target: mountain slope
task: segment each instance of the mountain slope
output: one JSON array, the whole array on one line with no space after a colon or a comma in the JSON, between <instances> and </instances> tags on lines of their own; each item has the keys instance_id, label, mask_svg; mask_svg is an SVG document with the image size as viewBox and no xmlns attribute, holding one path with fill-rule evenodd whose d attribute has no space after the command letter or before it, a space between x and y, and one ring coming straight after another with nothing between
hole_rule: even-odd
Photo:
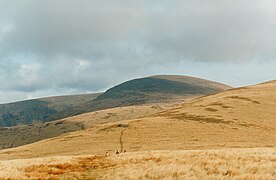
<instances>
[{"instance_id":1,"label":"mountain slope","mask_svg":"<svg viewBox=\"0 0 276 180\"><path fill-rule=\"evenodd\" d=\"M136 105L151 103L163 103L174 102L178 101L192 98L214 93L226 90L232 88L226 85L215 82L197 78L185 76L161 75L159 76L155 76L137 79L131 80L116 86L110 89L90 102L86 103L86 109L84 109L84 112L88 112L98 110L109 108L125 106Z\"/></svg>"},{"instance_id":2,"label":"mountain slope","mask_svg":"<svg viewBox=\"0 0 276 180\"><path fill-rule=\"evenodd\" d=\"M112 153L117 149L121 150L125 149L129 152L136 151L163 150L211 149L220 148L276 147L276 111L276 81L272 81L267 83L230 90L220 93L199 98L186 103L181 104L171 109L156 114L149 117L102 124L94 126L88 129L74 132L28 145L0 151L0 159L27 158L58 155L104 154L107 151Z\"/></svg>"},{"instance_id":3,"label":"mountain slope","mask_svg":"<svg viewBox=\"0 0 276 180\"><path fill-rule=\"evenodd\" d=\"M95 94L88 94L80 95L64 96L44 98L17 102L5 104L0 104L0 127L7 127L19 125L30 124L34 122L46 122L52 120L52 116L55 115L55 118L58 119L66 116L59 112L69 111L74 107L82 106L81 104L94 99L101 94L97 93Z\"/></svg>"}]
</instances>

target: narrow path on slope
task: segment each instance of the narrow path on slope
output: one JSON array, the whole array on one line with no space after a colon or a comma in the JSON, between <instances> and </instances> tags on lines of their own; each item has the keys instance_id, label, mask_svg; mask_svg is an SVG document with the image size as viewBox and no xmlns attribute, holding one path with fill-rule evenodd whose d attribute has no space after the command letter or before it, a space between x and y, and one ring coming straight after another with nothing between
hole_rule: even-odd
<instances>
[{"instance_id":1,"label":"narrow path on slope","mask_svg":"<svg viewBox=\"0 0 276 180\"><path fill-rule=\"evenodd\" d=\"M120 152L122 153L124 151L123 140L123 134L126 129L123 129L120 134Z\"/></svg>"},{"instance_id":2,"label":"narrow path on slope","mask_svg":"<svg viewBox=\"0 0 276 180\"><path fill-rule=\"evenodd\" d=\"M123 139L124 131L127 130L127 129L131 124L142 121L140 120L136 120L134 121L129 123L127 128L125 128L121 131L119 140L120 144L120 152L123 153L124 151L124 146Z\"/></svg>"}]
</instances>

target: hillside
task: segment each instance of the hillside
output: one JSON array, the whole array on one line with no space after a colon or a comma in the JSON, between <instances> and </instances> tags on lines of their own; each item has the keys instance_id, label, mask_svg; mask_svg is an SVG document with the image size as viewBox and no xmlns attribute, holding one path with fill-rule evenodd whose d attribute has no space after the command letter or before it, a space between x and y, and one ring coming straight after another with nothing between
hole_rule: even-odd
<instances>
[{"instance_id":1,"label":"hillside","mask_svg":"<svg viewBox=\"0 0 276 180\"><path fill-rule=\"evenodd\" d=\"M123 107L115 108L93 112L83 114L59 120L43 123L37 123L29 125L25 125L10 127L4 127L0 128L0 150L19 146L28 144L39 141L45 139L55 137L67 133L88 128L93 126L110 122L114 122L124 120L129 120L143 117L148 116L153 114L173 107L175 105L165 104L161 104L159 105L146 105Z\"/></svg>"},{"instance_id":2,"label":"hillside","mask_svg":"<svg viewBox=\"0 0 276 180\"><path fill-rule=\"evenodd\" d=\"M182 76L155 76L151 77L143 78L133 80L123 83L108 90L102 94L93 94L70 96L53 97L47 98L24 101L0 105L0 127L7 127L19 125L31 124L34 122L47 122L64 118L89 112L111 108L134 105L139 105L153 103L166 103L173 102L218 92L231 88L231 87L218 83L197 78Z\"/></svg>"},{"instance_id":3,"label":"hillside","mask_svg":"<svg viewBox=\"0 0 276 180\"><path fill-rule=\"evenodd\" d=\"M100 93L95 94L73 95L69 96L65 96L53 97L37 99L23 101L5 104L0 104L0 127L7 127L19 125L30 124L40 122L46 122L52 120L52 117L54 114L57 119L69 116L70 112L70 109L75 108L81 106L82 108L82 104L88 101L95 99ZM67 114L63 114L60 112L64 112L67 111Z\"/></svg>"},{"instance_id":4,"label":"hillside","mask_svg":"<svg viewBox=\"0 0 276 180\"><path fill-rule=\"evenodd\" d=\"M186 103L183 103L175 107L145 118L126 120L96 125L90 128L62 135L58 137L45 140L25 146L0 151L0 159L29 158L61 155L75 155L92 154L101 155L108 150L111 154L117 149L122 150L126 148L128 152L158 150L176 150L199 149L234 148L276 147L276 125L275 121L276 114L275 110L276 106L276 81L267 82L267 83L230 90L220 93L199 98Z\"/></svg>"}]
</instances>

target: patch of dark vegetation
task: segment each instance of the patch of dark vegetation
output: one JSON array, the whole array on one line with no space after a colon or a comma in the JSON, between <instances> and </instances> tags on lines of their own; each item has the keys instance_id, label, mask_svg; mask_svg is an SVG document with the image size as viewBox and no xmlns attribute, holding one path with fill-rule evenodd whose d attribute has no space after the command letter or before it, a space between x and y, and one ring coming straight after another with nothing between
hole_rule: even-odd
<instances>
[{"instance_id":1,"label":"patch of dark vegetation","mask_svg":"<svg viewBox=\"0 0 276 180\"><path fill-rule=\"evenodd\" d=\"M253 124L245 123L241 123L237 124L237 125L245 127L250 127L255 126Z\"/></svg>"},{"instance_id":2,"label":"patch of dark vegetation","mask_svg":"<svg viewBox=\"0 0 276 180\"><path fill-rule=\"evenodd\" d=\"M206 106L203 105L196 105L193 107L200 107L201 108Z\"/></svg>"},{"instance_id":3,"label":"patch of dark vegetation","mask_svg":"<svg viewBox=\"0 0 276 180\"><path fill-rule=\"evenodd\" d=\"M103 118L106 119L110 119L108 118L113 117L117 115L116 113L107 113L107 115Z\"/></svg>"},{"instance_id":4,"label":"patch of dark vegetation","mask_svg":"<svg viewBox=\"0 0 276 180\"><path fill-rule=\"evenodd\" d=\"M44 127L48 127L50 124L51 123L45 123Z\"/></svg>"},{"instance_id":5,"label":"patch of dark vegetation","mask_svg":"<svg viewBox=\"0 0 276 180\"><path fill-rule=\"evenodd\" d=\"M215 112L219 111L218 110L214 108L205 108L206 111Z\"/></svg>"},{"instance_id":6,"label":"patch of dark vegetation","mask_svg":"<svg viewBox=\"0 0 276 180\"><path fill-rule=\"evenodd\" d=\"M166 111L154 114L153 117L164 116L173 116L179 114L179 111L173 110L169 110L171 111Z\"/></svg>"},{"instance_id":7,"label":"patch of dark vegetation","mask_svg":"<svg viewBox=\"0 0 276 180\"><path fill-rule=\"evenodd\" d=\"M257 104L260 104L260 102L253 100L250 99L246 97L234 96L229 96L225 98L227 98L236 99L250 102Z\"/></svg>"},{"instance_id":8,"label":"patch of dark vegetation","mask_svg":"<svg viewBox=\"0 0 276 180\"><path fill-rule=\"evenodd\" d=\"M82 123L80 122L75 124L81 128L81 129L85 129L85 125Z\"/></svg>"},{"instance_id":9,"label":"patch of dark vegetation","mask_svg":"<svg viewBox=\"0 0 276 180\"><path fill-rule=\"evenodd\" d=\"M220 123L229 124L233 122L231 121L226 121L222 119L218 118L209 117L198 115L193 115L186 113L180 113L182 114L178 114L171 117L173 118L183 120L198 121L198 122L215 123Z\"/></svg>"},{"instance_id":10,"label":"patch of dark vegetation","mask_svg":"<svg viewBox=\"0 0 276 180\"><path fill-rule=\"evenodd\" d=\"M237 88L234 88L226 90L224 91L226 92L233 91L242 90L246 90L250 88L248 87L241 87Z\"/></svg>"},{"instance_id":11,"label":"patch of dark vegetation","mask_svg":"<svg viewBox=\"0 0 276 180\"><path fill-rule=\"evenodd\" d=\"M128 124L118 124L117 127L124 127L124 128L128 127Z\"/></svg>"},{"instance_id":12,"label":"patch of dark vegetation","mask_svg":"<svg viewBox=\"0 0 276 180\"><path fill-rule=\"evenodd\" d=\"M126 124L115 124L101 129L98 131L106 131L111 130L115 128L126 128L130 125Z\"/></svg>"},{"instance_id":13,"label":"patch of dark vegetation","mask_svg":"<svg viewBox=\"0 0 276 180\"><path fill-rule=\"evenodd\" d=\"M222 108L233 108L230 106L222 104L224 103L217 102L215 102L208 105L213 106L218 106Z\"/></svg>"},{"instance_id":14,"label":"patch of dark vegetation","mask_svg":"<svg viewBox=\"0 0 276 180\"><path fill-rule=\"evenodd\" d=\"M154 105L150 107L153 109L160 109L162 108L158 105Z\"/></svg>"},{"instance_id":15,"label":"patch of dark vegetation","mask_svg":"<svg viewBox=\"0 0 276 180\"><path fill-rule=\"evenodd\" d=\"M63 124L63 121L59 121L55 123L55 125L59 125Z\"/></svg>"},{"instance_id":16,"label":"patch of dark vegetation","mask_svg":"<svg viewBox=\"0 0 276 180\"><path fill-rule=\"evenodd\" d=\"M71 139L75 138L84 137L84 135L73 135L64 137L66 139Z\"/></svg>"}]
</instances>

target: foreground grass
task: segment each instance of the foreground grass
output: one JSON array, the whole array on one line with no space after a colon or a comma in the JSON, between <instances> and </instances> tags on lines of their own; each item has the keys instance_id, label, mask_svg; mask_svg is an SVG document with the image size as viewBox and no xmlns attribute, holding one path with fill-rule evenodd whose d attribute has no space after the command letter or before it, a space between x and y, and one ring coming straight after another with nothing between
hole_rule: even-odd
<instances>
[{"instance_id":1,"label":"foreground grass","mask_svg":"<svg viewBox=\"0 0 276 180\"><path fill-rule=\"evenodd\" d=\"M276 177L276 150L258 149L234 149L232 150L216 150L184 151L158 152L137 153L129 155L123 156L118 160L119 165L106 172L103 178L108 178L113 177L117 179L193 179L226 179L230 178L247 179L272 179Z\"/></svg>"},{"instance_id":2,"label":"foreground grass","mask_svg":"<svg viewBox=\"0 0 276 180\"><path fill-rule=\"evenodd\" d=\"M170 151L156 151L129 153L122 154L119 156L104 157L100 156L89 156L65 157L68 159L58 162L58 157L54 157L41 159L23 160L18 160L17 166L8 166L7 160L5 163L8 168L5 169L7 174L2 176L2 178L21 179L27 178L36 179L274 179L276 176L276 149L268 148L261 149L254 148L250 149L231 149L209 150ZM24 163L24 161L28 161L33 163ZM2 165L0 160L0 165ZM1 167L0 174L1 176Z\"/></svg>"}]
</instances>

